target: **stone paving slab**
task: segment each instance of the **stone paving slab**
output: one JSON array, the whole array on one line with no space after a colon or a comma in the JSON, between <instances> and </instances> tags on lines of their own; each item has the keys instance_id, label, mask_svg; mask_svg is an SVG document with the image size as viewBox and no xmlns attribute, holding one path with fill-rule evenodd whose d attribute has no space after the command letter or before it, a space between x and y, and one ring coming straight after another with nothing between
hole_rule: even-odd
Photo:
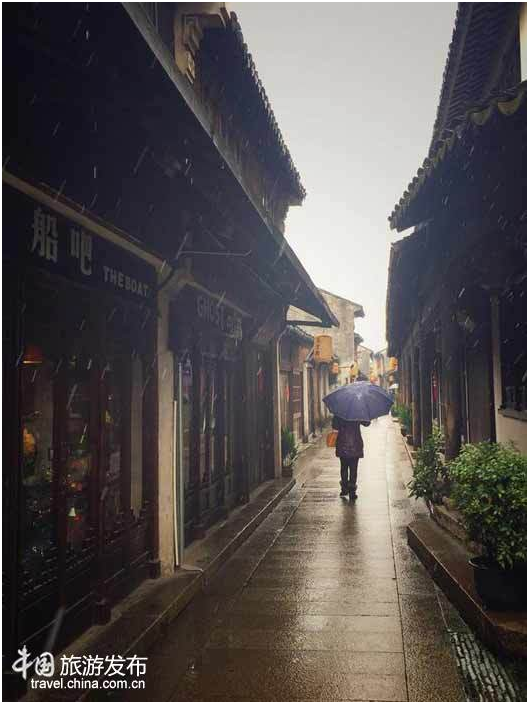
<instances>
[{"instance_id":1,"label":"stone paving slab","mask_svg":"<svg viewBox=\"0 0 529 704\"><path fill-rule=\"evenodd\" d=\"M201 660L196 666L181 682L174 693L174 699L186 701L263 700L264 690L268 701L335 701L350 700L403 701L406 693L403 661L401 654L385 654L381 656L372 653L367 656L360 653L354 655L334 653L302 651L284 651L278 652L258 650L252 651L234 649L230 650L205 651Z\"/></svg>"},{"instance_id":2,"label":"stone paving slab","mask_svg":"<svg viewBox=\"0 0 529 704\"><path fill-rule=\"evenodd\" d=\"M432 579L406 544L406 524L421 513L421 506L408 498L405 486L411 468L399 433L389 420L382 419L364 431L365 457L359 464L359 498L355 504L339 497L339 466L331 448L308 449L304 470L305 484L296 486L206 586L174 623L170 624L150 654L147 691L142 692L142 699L166 701L465 701L455 655Z\"/></svg>"}]
</instances>

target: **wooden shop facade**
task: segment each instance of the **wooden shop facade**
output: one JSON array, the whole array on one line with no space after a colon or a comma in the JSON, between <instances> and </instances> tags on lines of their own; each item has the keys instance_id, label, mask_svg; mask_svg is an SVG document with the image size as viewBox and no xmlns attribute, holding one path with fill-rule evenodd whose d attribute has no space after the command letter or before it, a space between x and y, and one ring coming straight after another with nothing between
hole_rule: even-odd
<instances>
[{"instance_id":1,"label":"wooden shop facade","mask_svg":"<svg viewBox=\"0 0 529 704\"><path fill-rule=\"evenodd\" d=\"M525 4L460 3L429 155L390 217L390 226L399 232L414 227L413 233L391 245L387 306L388 353L399 358L399 399L413 410L413 445L423 444L437 421L444 429L446 458L456 457L462 443L484 441L512 442L523 453L526 449L526 286L526 159Z\"/></svg>"},{"instance_id":2,"label":"wooden shop facade","mask_svg":"<svg viewBox=\"0 0 529 704\"><path fill-rule=\"evenodd\" d=\"M145 578L173 573L182 559L176 544L189 545L235 506L247 501L258 484L281 473L278 342L292 302L329 326L337 322L283 236L284 222L289 205L300 205L305 194L234 16L220 4L12 4L5 12L5 85L3 197L4 345L3 547L4 563L4 671L10 688L17 650L25 644L31 653L39 653L53 631L55 652L92 624L108 621L113 606ZM180 34L200 27L198 43ZM174 433L176 412L181 419L181 434ZM178 458L183 483L177 484L175 472Z\"/></svg>"}]
</instances>

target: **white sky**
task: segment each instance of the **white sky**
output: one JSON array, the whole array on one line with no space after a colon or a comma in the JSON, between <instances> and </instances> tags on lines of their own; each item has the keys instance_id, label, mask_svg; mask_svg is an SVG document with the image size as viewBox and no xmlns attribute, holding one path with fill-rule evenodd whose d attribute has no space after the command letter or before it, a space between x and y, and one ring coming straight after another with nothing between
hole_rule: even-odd
<instances>
[{"instance_id":1,"label":"white sky","mask_svg":"<svg viewBox=\"0 0 529 704\"><path fill-rule=\"evenodd\" d=\"M308 193L302 208L291 208L287 223L286 236L317 286L362 304L367 316L356 323L365 345L375 350L385 347L385 303L389 244L403 236L389 229L387 218L426 156L435 118L445 62L456 14L456 3L246 3L229 3L229 9L235 11L284 138Z\"/></svg>"}]
</instances>

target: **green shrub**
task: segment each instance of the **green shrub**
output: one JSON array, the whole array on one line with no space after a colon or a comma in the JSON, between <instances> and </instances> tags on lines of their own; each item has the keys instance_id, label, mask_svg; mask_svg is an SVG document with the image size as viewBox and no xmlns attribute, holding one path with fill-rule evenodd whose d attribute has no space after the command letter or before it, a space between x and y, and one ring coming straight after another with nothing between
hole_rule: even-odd
<instances>
[{"instance_id":1,"label":"green shrub","mask_svg":"<svg viewBox=\"0 0 529 704\"><path fill-rule=\"evenodd\" d=\"M403 406L399 406L399 419L406 430L406 433L409 434L411 433L412 423L412 418L411 409L407 406L401 405Z\"/></svg>"},{"instance_id":2,"label":"green shrub","mask_svg":"<svg viewBox=\"0 0 529 704\"><path fill-rule=\"evenodd\" d=\"M281 451L283 464L292 464L297 456L298 450L294 434L287 428L282 428L281 433Z\"/></svg>"},{"instance_id":3,"label":"green shrub","mask_svg":"<svg viewBox=\"0 0 529 704\"><path fill-rule=\"evenodd\" d=\"M431 434L424 443L422 447L417 450L415 465L413 469L413 478L407 485L411 496L425 499L428 505L441 503L443 497L448 491L448 477L447 468L444 463L441 451L444 441L442 432L438 426L434 424Z\"/></svg>"},{"instance_id":4,"label":"green shrub","mask_svg":"<svg viewBox=\"0 0 529 704\"><path fill-rule=\"evenodd\" d=\"M449 472L452 483L452 497L463 518L464 525L470 538L482 545L488 558L502 568L507 569L527 560L526 526L527 512L526 476L527 472L526 459L512 448L493 443L482 442L477 444L468 444L463 447L458 457L450 463Z\"/></svg>"},{"instance_id":5,"label":"green shrub","mask_svg":"<svg viewBox=\"0 0 529 704\"><path fill-rule=\"evenodd\" d=\"M412 423L412 416L411 409L407 406L395 403L391 409L391 415L398 418L401 423L405 428L408 435L411 431Z\"/></svg>"}]
</instances>

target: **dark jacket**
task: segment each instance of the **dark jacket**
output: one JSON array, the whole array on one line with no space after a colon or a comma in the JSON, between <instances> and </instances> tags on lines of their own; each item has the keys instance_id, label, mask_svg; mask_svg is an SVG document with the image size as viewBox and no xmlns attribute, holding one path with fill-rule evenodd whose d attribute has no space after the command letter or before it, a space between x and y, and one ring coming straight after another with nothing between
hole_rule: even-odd
<instances>
[{"instance_id":1,"label":"dark jacket","mask_svg":"<svg viewBox=\"0 0 529 704\"><path fill-rule=\"evenodd\" d=\"M371 425L369 421L345 421L335 416L332 418L332 428L338 431L338 436L336 444L336 456L340 458L361 458L364 456L363 451L363 442L361 434L360 425L367 426Z\"/></svg>"}]
</instances>

